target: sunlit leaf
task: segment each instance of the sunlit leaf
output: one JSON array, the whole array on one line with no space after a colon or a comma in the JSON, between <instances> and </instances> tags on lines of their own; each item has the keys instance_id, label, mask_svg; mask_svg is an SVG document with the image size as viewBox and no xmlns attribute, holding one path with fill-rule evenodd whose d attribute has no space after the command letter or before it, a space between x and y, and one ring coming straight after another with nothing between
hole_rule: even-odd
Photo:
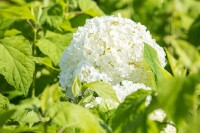
<instances>
[{"instance_id":1,"label":"sunlit leaf","mask_svg":"<svg viewBox=\"0 0 200 133\"><path fill-rule=\"evenodd\" d=\"M28 6L12 6L14 7L7 8L3 10L1 10L1 12L0 16L1 16L5 18L9 18L14 19L12 18L26 19L35 20L35 19L30 10Z\"/></svg>"},{"instance_id":2,"label":"sunlit leaf","mask_svg":"<svg viewBox=\"0 0 200 133\"><path fill-rule=\"evenodd\" d=\"M88 88L94 90L99 96L103 98L107 98L117 102L119 102L118 98L117 97L116 93L111 85L102 81L97 81L95 82L87 83L83 85L83 88L86 89Z\"/></svg>"},{"instance_id":3,"label":"sunlit leaf","mask_svg":"<svg viewBox=\"0 0 200 133\"><path fill-rule=\"evenodd\" d=\"M31 126L34 124L39 122L40 121L39 114L36 113L40 113L36 111L40 106L40 102L38 98L34 98L32 99L26 99L21 102L17 105L12 108L16 109L15 113L13 114L11 118L12 120L17 122L22 125L27 124L29 124Z\"/></svg>"},{"instance_id":4,"label":"sunlit leaf","mask_svg":"<svg viewBox=\"0 0 200 133\"><path fill-rule=\"evenodd\" d=\"M104 133L104 131L100 126L98 118L95 116L88 110L82 107L71 103L65 102L62 102L58 103L50 109L52 110L51 115L54 116L53 123L54 123L60 127L62 127L64 130L77 128L81 130L81 132L86 133L98 133L100 132Z\"/></svg>"},{"instance_id":5,"label":"sunlit leaf","mask_svg":"<svg viewBox=\"0 0 200 133\"><path fill-rule=\"evenodd\" d=\"M60 92L59 85L57 84L53 84L55 85L47 86L42 94L41 101L41 108L43 113L45 114L48 110L50 108L58 101L59 101L60 97Z\"/></svg>"},{"instance_id":6,"label":"sunlit leaf","mask_svg":"<svg viewBox=\"0 0 200 133\"><path fill-rule=\"evenodd\" d=\"M31 52L32 54L32 49L30 43L26 39L21 36L15 36L13 37L8 37L1 40L0 41L0 58L5 66L3 69L0 69L0 74L2 74L4 76L8 83L15 87L17 89L22 91L24 95L28 95L28 91L33 79L34 67L34 61L33 63Z\"/></svg>"},{"instance_id":7,"label":"sunlit leaf","mask_svg":"<svg viewBox=\"0 0 200 133\"><path fill-rule=\"evenodd\" d=\"M77 77L76 77L73 83L72 88L72 92L74 96L75 97L80 96L81 92L81 87L82 87L80 79Z\"/></svg>"},{"instance_id":8,"label":"sunlit leaf","mask_svg":"<svg viewBox=\"0 0 200 133\"><path fill-rule=\"evenodd\" d=\"M57 68L53 67L53 65L51 59L48 57L34 57L35 64L36 63L42 65L44 65L55 70L59 71Z\"/></svg>"},{"instance_id":9,"label":"sunlit leaf","mask_svg":"<svg viewBox=\"0 0 200 133\"><path fill-rule=\"evenodd\" d=\"M71 40L72 34L68 33L70 34L60 34L52 32L47 32L46 36L43 38L39 40L38 41L36 45L40 48L39 49L52 60L55 65L59 65L58 64L60 60L61 55L64 50L64 48L68 45Z\"/></svg>"},{"instance_id":10,"label":"sunlit leaf","mask_svg":"<svg viewBox=\"0 0 200 133\"><path fill-rule=\"evenodd\" d=\"M145 61L150 67L155 74L157 78L157 80L164 79L162 78L167 78L171 76L167 71L162 68L159 62L157 55L157 53L150 45L146 44L144 46L144 59Z\"/></svg>"},{"instance_id":11,"label":"sunlit leaf","mask_svg":"<svg viewBox=\"0 0 200 133\"><path fill-rule=\"evenodd\" d=\"M79 0L79 5L81 10L86 14L93 16L100 16L104 15L103 11L99 8L95 2L91 0Z\"/></svg>"}]
</instances>

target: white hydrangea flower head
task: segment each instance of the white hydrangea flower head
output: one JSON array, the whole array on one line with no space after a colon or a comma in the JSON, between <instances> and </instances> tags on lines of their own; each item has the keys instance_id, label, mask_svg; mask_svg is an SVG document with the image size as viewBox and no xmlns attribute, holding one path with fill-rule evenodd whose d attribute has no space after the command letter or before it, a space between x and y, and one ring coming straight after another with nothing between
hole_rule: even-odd
<instances>
[{"instance_id":1,"label":"white hydrangea flower head","mask_svg":"<svg viewBox=\"0 0 200 133\"><path fill-rule=\"evenodd\" d=\"M107 82L114 86L118 84L124 80L128 80L134 83L142 83L150 87L150 83L149 76L153 73L143 64L143 54L144 44L146 43L153 47L156 51L161 65L163 68L165 65L165 53L163 49L156 42L151 36L150 32L146 28L146 27L129 19L123 18L119 15L117 17L113 16L105 16L92 18L87 20L84 26L78 28L77 32L74 33L73 38L70 44L64 51L61 58L60 62L60 66L61 72L59 76L59 81L62 88L71 88L74 79L77 75L82 82L90 82L100 80Z\"/></svg>"}]
</instances>

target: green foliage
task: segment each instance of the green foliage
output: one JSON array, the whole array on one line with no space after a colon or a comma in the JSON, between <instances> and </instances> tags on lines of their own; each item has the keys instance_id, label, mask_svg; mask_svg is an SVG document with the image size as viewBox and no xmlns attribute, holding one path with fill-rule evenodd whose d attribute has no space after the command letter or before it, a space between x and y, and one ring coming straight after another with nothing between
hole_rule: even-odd
<instances>
[{"instance_id":1,"label":"green foliage","mask_svg":"<svg viewBox=\"0 0 200 133\"><path fill-rule=\"evenodd\" d=\"M93 16L100 16L104 15L103 11L99 8L95 2L91 0L79 0L79 6L82 11L86 14Z\"/></svg>"},{"instance_id":2,"label":"green foliage","mask_svg":"<svg viewBox=\"0 0 200 133\"><path fill-rule=\"evenodd\" d=\"M57 84L53 84L55 85L47 86L42 94L41 101L41 107L43 114L47 113L48 110L53 106L54 106L54 104L58 101L59 101L60 96L59 85Z\"/></svg>"},{"instance_id":3,"label":"green foliage","mask_svg":"<svg viewBox=\"0 0 200 133\"><path fill-rule=\"evenodd\" d=\"M156 52L150 45L146 44L144 46L144 58L145 62L149 65L153 72L155 73L157 80L163 80L161 79L165 78L172 76L165 70L161 67L159 61L157 57L158 57Z\"/></svg>"},{"instance_id":4,"label":"green foliage","mask_svg":"<svg viewBox=\"0 0 200 133\"><path fill-rule=\"evenodd\" d=\"M148 113L145 106L146 97L149 95L149 92L141 89L134 93L133 93L126 97L125 101L121 104L120 105L116 111L115 115L112 121L112 127L114 131L114 132L119 133L123 132L130 133L135 132L139 133L156 132L154 133L158 132L155 126L155 123L150 122L148 119Z\"/></svg>"},{"instance_id":5,"label":"green foliage","mask_svg":"<svg viewBox=\"0 0 200 133\"><path fill-rule=\"evenodd\" d=\"M85 109L84 108L74 104L66 102L60 102L55 105L53 109L51 109L51 113L50 115L54 118L52 122L57 125L61 128L66 129L66 132L73 129L74 131L78 129L77 128L81 129L80 131L84 133L85 132L93 133L104 132L103 128L100 126L98 118L92 114L89 110Z\"/></svg>"},{"instance_id":6,"label":"green foliage","mask_svg":"<svg viewBox=\"0 0 200 133\"><path fill-rule=\"evenodd\" d=\"M117 102L119 102L116 94L114 90L111 85L102 81L97 81L95 82L87 83L83 85L83 90L87 89L88 88L94 90L99 96L103 98L107 98Z\"/></svg>"},{"instance_id":7,"label":"green foliage","mask_svg":"<svg viewBox=\"0 0 200 133\"><path fill-rule=\"evenodd\" d=\"M197 46L200 44L200 41L198 32L200 29L200 17L199 15L193 23L192 23L190 28L188 32L188 37L190 42Z\"/></svg>"},{"instance_id":8,"label":"green foliage","mask_svg":"<svg viewBox=\"0 0 200 133\"><path fill-rule=\"evenodd\" d=\"M81 89L82 87L80 79L77 77L76 77L72 86L72 92L75 98L76 97L81 95Z\"/></svg>"},{"instance_id":9,"label":"green foliage","mask_svg":"<svg viewBox=\"0 0 200 133\"><path fill-rule=\"evenodd\" d=\"M183 78L186 74L186 69L185 69L183 64L172 56L167 49L165 49L166 53L169 63L170 66L173 74L175 76L183 76Z\"/></svg>"},{"instance_id":10,"label":"green foliage","mask_svg":"<svg viewBox=\"0 0 200 133\"><path fill-rule=\"evenodd\" d=\"M0 3L0 105L0 133L7 133L33 132L44 133L98 133L125 132L127 133L160 132L169 120L176 126L177 132L192 133L199 132L199 121L200 93L199 89L200 56L199 52L200 44L199 34L200 28L200 1L195 0L135 0L49 0L1 0ZM81 83L77 76L72 86L73 87L63 91L59 86L58 80L59 66L59 61L64 48L68 46L74 33L78 27L84 25L87 19L97 16L108 15L116 15L118 13L137 22L144 24L159 44L165 47L167 58L167 65L165 69L161 67L157 57L157 53L148 43L144 45L144 62L147 68L152 74L150 86L153 91L140 90L127 96L123 103L119 103L116 93L110 84L101 81L97 81L90 83ZM105 101L91 109L85 108L85 105L90 103L95 100L96 95L116 102L120 105L113 110L114 105L110 104ZM159 108L166 112L166 118L161 122L150 120L149 116L152 111ZM152 97L149 106L146 105L147 95ZM68 92L72 90L71 94Z\"/></svg>"},{"instance_id":11,"label":"green foliage","mask_svg":"<svg viewBox=\"0 0 200 133\"><path fill-rule=\"evenodd\" d=\"M41 52L49 57L55 65L58 65L61 55L64 50L65 46L67 46L69 43L71 39L72 35L70 33L66 34L61 34L55 33L48 31L50 32L47 32L45 37L37 41L36 45L40 50Z\"/></svg>"},{"instance_id":12,"label":"green foliage","mask_svg":"<svg viewBox=\"0 0 200 133\"><path fill-rule=\"evenodd\" d=\"M196 99L195 93L197 85L198 84L200 83L199 76L200 75L191 75L185 78L178 77L174 78L171 78L167 80L160 82L159 87L158 94L158 98L160 105L166 112L171 119L176 123L178 127L183 125L183 121L187 122L188 116L189 118L191 114L195 114L196 113L194 109L196 105L195 104L195 97Z\"/></svg>"},{"instance_id":13,"label":"green foliage","mask_svg":"<svg viewBox=\"0 0 200 133\"><path fill-rule=\"evenodd\" d=\"M4 96L0 93L0 114L3 112L7 111L9 108L9 102L8 98Z\"/></svg>"},{"instance_id":14,"label":"green foliage","mask_svg":"<svg viewBox=\"0 0 200 133\"><path fill-rule=\"evenodd\" d=\"M8 83L12 85L17 89L23 92L24 95L27 95L28 93L29 88L32 82L33 78L34 69L35 69L34 63L32 59L32 49L30 43L24 37L20 36L15 36L11 37L8 37L1 40L0 41L0 57L2 62L0 62L1 63L3 63L4 67L0 69L0 74L2 74L4 76Z\"/></svg>"},{"instance_id":15,"label":"green foliage","mask_svg":"<svg viewBox=\"0 0 200 133\"><path fill-rule=\"evenodd\" d=\"M4 125L8 119L12 116L15 111L16 110L10 110L6 112L0 114L0 119L1 117L0 122L0 127L4 126Z\"/></svg>"},{"instance_id":16,"label":"green foliage","mask_svg":"<svg viewBox=\"0 0 200 133\"><path fill-rule=\"evenodd\" d=\"M22 19L31 19L29 20L33 19L33 20L35 19L31 12L32 11L30 11L28 6L20 6L16 7L18 6L14 7L16 6L8 8L7 8L1 12L1 16L0 14L1 17L13 19L13 18Z\"/></svg>"}]
</instances>

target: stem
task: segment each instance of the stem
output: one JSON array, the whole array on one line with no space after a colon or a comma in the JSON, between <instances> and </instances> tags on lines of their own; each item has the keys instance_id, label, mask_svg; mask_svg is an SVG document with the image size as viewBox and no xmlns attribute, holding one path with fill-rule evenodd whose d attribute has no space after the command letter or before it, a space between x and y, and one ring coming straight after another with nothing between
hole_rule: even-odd
<instances>
[{"instance_id":1,"label":"stem","mask_svg":"<svg viewBox=\"0 0 200 133\"><path fill-rule=\"evenodd\" d=\"M32 46L32 55L35 56L35 44L37 40L37 29L35 28L33 29L34 33L34 38ZM35 96L35 87L36 73L36 63L35 65L35 70L33 76L32 90L32 98L36 97Z\"/></svg>"},{"instance_id":2,"label":"stem","mask_svg":"<svg viewBox=\"0 0 200 133\"><path fill-rule=\"evenodd\" d=\"M37 40L37 33L38 27L33 25L31 21L27 20L28 24L30 25L33 30L34 34L32 46L32 55L34 58L35 54L35 44ZM31 95L32 93L32 98L36 97L35 96L35 83L36 75L36 71L35 69L33 76L33 80L31 90L32 88L32 92ZM35 67L36 69L36 65L35 63Z\"/></svg>"}]
</instances>

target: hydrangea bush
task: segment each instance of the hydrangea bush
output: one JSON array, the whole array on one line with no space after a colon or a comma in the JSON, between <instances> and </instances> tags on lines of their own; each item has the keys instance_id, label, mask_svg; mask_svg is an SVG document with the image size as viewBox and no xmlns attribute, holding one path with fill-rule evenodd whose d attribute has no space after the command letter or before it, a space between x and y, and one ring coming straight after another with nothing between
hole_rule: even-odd
<instances>
[{"instance_id":1,"label":"hydrangea bush","mask_svg":"<svg viewBox=\"0 0 200 133\"><path fill-rule=\"evenodd\" d=\"M200 56L199 45L200 40L199 35L200 27L199 23L200 5L200 1L195 0L173 1L174 0L156 2L152 0L136 2L136 0L121 1L107 0L56 0L52 1L48 0L4 0L0 2L1 13L0 14L0 133L16 132L67 133L135 133L147 132L158 133L173 133L178 132L191 133L200 131L200 115L199 111L200 103L199 94L200 84ZM115 15L120 12L123 17ZM165 46L165 51L160 46ZM172 9L170 5L174 5Z\"/></svg>"},{"instance_id":2,"label":"hydrangea bush","mask_svg":"<svg viewBox=\"0 0 200 133\"><path fill-rule=\"evenodd\" d=\"M70 90L73 82L76 76L80 77L81 82L89 82L101 80L111 84L115 90L120 101L123 101L126 96L131 93L141 88L149 90L151 85L152 79L152 72L148 66L144 63L143 54L144 44L146 43L153 47L156 51L161 65L163 68L166 64L165 57L165 53L163 49L156 42L151 36L150 32L146 28L146 27L129 19L123 18L119 15L117 16L119 17L111 16L95 17L95 18L87 20L85 25L83 27L79 27L76 33L74 33L73 38L69 46L65 50L62 55L60 62L60 66L61 72L59 78L60 83L62 87Z\"/></svg>"},{"instance_id":3,"label":"hydrangea bush","mask_svg":"<svg viewBox=\"0 0 200 133\"><path fill-rule=\"evenodd\" d=\"M162 47L160 47L152 37L150 33L146 27L129 19L123 18L119 14L117 17L111 16L96 17L92 19L88 19L83 27L79 27L77 31L74 33L73 38L70 44L64 51L61 58L60 62L60 66L61 72L59 78L60 83L62 87L67 89L67 95L69 96L71 92L71 87L75 78L78 76L81 82L86 83L100 80L108 83L112 85L117 95L119 101L122 102L125 100L126 96L140 89L151 90L150 86L151 88L153 74L151 70L144 61L143 53L144 51L144 45L147 44L151 46L157 53L159 62L162 67L165 67L166 63L165 57L165 53ZM85 105L88 108L92 108L98 105L103 107L101 108L107 107L111 110L117 107L119 103L114 102L109 99L104 99L100 97L96 97L95 100ZM151 120L155 120L161 122L163 121L166 115L163 110L158 109L151 113L149 117ZM170 130L177 131L172 125L170 129L166 128L165 131ZM150 103L150 99L147 99L147 103Z\"/></svg>"}]
</instances>

